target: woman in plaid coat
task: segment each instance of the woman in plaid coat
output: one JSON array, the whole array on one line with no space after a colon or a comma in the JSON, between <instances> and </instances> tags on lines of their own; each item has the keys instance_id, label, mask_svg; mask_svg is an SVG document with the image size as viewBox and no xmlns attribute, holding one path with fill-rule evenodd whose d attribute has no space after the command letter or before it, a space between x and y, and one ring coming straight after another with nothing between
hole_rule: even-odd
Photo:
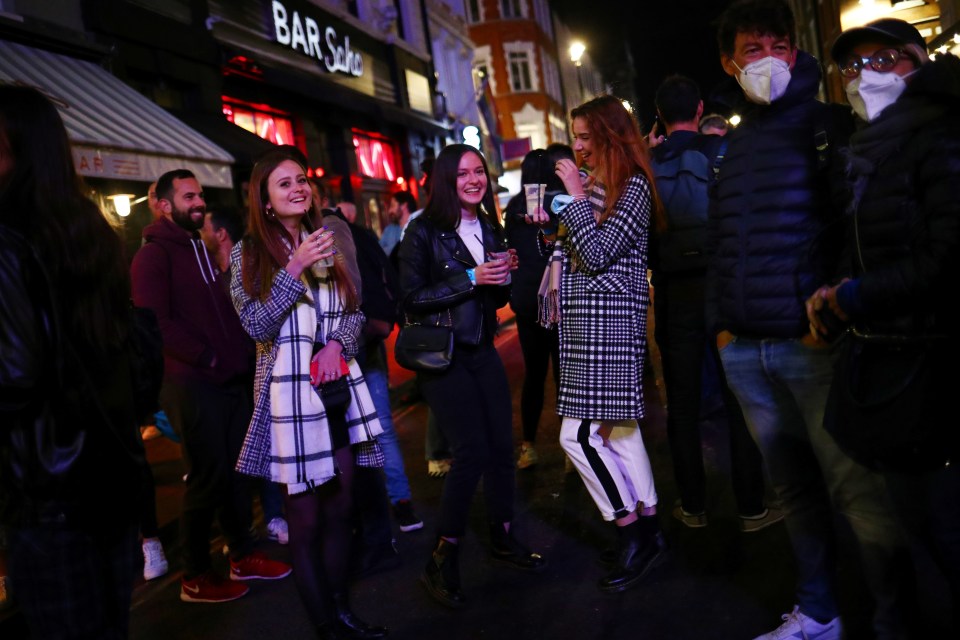
<instances>
[{"instance_id":1,"label":"woman in plaid coat","mask_svg":"<svg viewBox=\"0 0 960 640\"><path fill-rule=\"evenodd\" d=\"M661 217L645 148L636 123L617 98L603 95L571 111L575 150L595 178L586 191L574 161L563 159L554 168L573 199L560 213L566 232L561 290L560 358L561 366L558 412L562 417L560 442L582 477L604 519L616 521L620 535L620 552L615 570L598 583L603 592L620 592L639 582L661 556L661 539L656 513L657 496L638 421L644 417L642 378L646 347L645 320L648 306L647 243L652 218Z\"/></svg>"},{"instance_id":2,"label":"woman in plaid coat","mask_svg":"<svg viewBox=\"0 0 960 640\"><path fill-rule=\"evenodd\" d=\"M256 405L237 465L237 471L285 484L293 572L300 596L321 638L379 638L387 634L386 628L368 625L353 614L348 603L347 588L354 468L353 444L367 443L382 430L355 357L364 318L348 266L339 257L326 267L322 262L337 253L332 234L326 227L315 228L311 188L299 160L280 149L263 156L255 166L250 179L250 216L247 234L231 253L231 294L242 324L257 344ZM329 393L338 382L341 393Z\"/></svg>"}]
</instances>

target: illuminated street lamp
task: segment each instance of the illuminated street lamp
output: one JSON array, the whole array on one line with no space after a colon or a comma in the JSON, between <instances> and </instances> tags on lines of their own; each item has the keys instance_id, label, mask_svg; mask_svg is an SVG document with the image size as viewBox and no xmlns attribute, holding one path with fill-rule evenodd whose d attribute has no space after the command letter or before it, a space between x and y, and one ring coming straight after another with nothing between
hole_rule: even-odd
<instances>
[{"instance_id":1,"label":"illuminated street lamp","mask_svg":"<svg viewBox=\"0 0 960 640\"><path fill-rule=\"evenodd\" d=\"M585 44L579 41L573 41L569 47L570 60L575 63L577 74L580 96L582 101L584 97L584 92L581 71L581 60L586 48Z\"/></svg>"}]
</instances>

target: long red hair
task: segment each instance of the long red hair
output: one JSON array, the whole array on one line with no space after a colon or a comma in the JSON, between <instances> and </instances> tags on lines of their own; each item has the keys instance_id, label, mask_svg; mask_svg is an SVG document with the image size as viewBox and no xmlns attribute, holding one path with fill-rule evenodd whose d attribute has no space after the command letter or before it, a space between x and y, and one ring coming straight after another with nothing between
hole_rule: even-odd
<instances>
[{"instance_id":1,"label":"long red hair","mask_svg":"<svg viewBox=\"0 0 960 640\"><path fill-rule=\"evenodd\" d=\"M661 230L667 227L661 204L656 192L653 173L650 164L648 150L637 123L618 98L610 95L604 95L593 99L571 110L571 120L582 118L586 124L593 146L592 154L596 160L594 170L595 178L605 187L606 195L604 209L599 220L601 224L614 213L614 207L628 179L639 173L647 177L652 197L651 221L654 229Z\"/></svg>"},{"instance_id":2,"label":"long red hair","mask_svg":"<svg viewBox=\"0 0 960 640\"><path fill-rule=\"evenodd\" d=\"M241 276L244 289L248 295L264 300L268 297L274 275L278 269L284 268L289 261L289 247L294 245L294 240L276 217L267 213L267 205L269 201L268 179L281 163L289 160L295 163L305 172L303 165L297 157L286 151L278 149L267 153L255 165L250 178L248 195L249 207L247 231L242 244ZM332 276L345 309L355 312L359 307L359 299L351 279L342 261L342 254L337 254L332 271ZM311 201L311 206L300 221L309 233L314 231L320 218L316 202Z\"/></svg>"}]
</instances>

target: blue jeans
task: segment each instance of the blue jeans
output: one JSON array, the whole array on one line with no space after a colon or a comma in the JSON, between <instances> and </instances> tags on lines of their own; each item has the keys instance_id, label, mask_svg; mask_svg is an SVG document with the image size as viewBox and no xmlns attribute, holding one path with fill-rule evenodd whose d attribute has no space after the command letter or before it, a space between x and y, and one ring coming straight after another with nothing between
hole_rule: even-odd
<instances>
[{"instance_id":1,"label":"blue jeans","mask_svg":"<svg viewBox=\"0 0 960 640\"><path fill-rule=\"evenodd\" d=\"M781 501L798 571L797 599L801 612L823 622L838 616L834 587L836 544L831 505L845 516L858 539L866 580L878 604L874 624L879 638L893 637L899 627L897 563L904 558L905 549L900 530L886 500L882 479L845 455L821 426L837 349L810 347L797 340L773 339L749 339L737 337L719 352L730 390L737 396L748 426L763 455L774 490Z\"/></svg>"},{"instance_id":2,"label":"blue jeans","mask_svg":"<svg viewBox=\"0 0 960 640\"><path fill-rule=\"evenodd\" d=\"M377 439L383 451L385 460L384 467L387 493L392 504L400 500L409 500L411 496L409 483L405 473L404 461L393 422L390 402L387 372L372 366L363 371L366 383L383 430Z\"/></svg>"}]
</instances>

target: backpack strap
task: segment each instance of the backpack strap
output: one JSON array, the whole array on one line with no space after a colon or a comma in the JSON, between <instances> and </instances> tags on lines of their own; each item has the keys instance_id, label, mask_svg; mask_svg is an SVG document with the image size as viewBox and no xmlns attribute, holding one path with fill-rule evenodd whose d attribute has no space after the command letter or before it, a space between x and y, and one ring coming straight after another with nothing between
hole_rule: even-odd
<instances>
[{"instance_id":1,"label":"backpack strap","mask_svg":"<svg viewBox=\"0 0 960 640\"><path fill-rule=\"evenodd\" d=\"M718 149L717 155L715 157L712 169L714 182L718 179L720 168L726 152L729 141L724 137Z\"/></svg>"}]
</instances>

